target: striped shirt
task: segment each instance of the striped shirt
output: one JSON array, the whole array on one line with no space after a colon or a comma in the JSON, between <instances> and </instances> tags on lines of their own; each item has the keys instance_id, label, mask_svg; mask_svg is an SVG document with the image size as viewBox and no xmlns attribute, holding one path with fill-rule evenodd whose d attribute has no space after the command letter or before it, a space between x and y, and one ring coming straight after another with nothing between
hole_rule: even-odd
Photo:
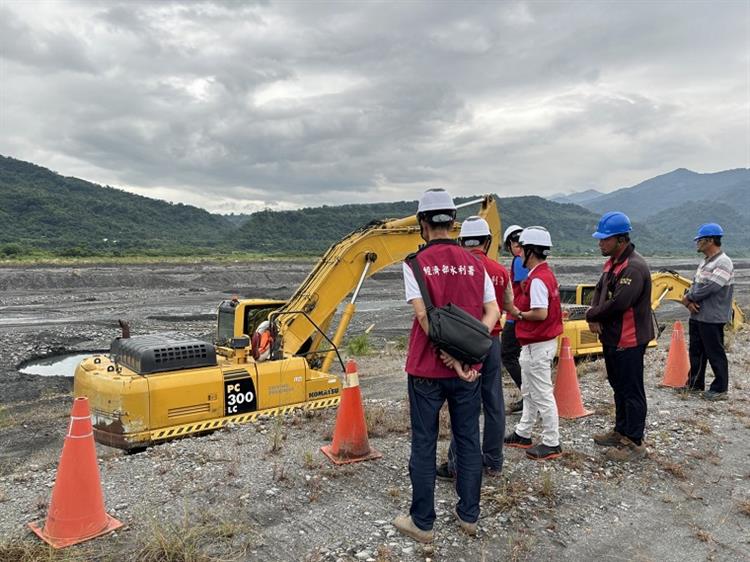
<instances>
[{"instance_id":1,"label":"striped shirt","mask_svg":"<svg viewBox=\"0 0 750 562\"><path fill-rule=\"evenodd\" d=\"M691 319L702 322L711 323L726 323L731 321L734 281L733 262L724 252L720 252L709 258L705 258L698 267L691 287L686 295L689 300L698 303L700 307L699 312L691 314Z\"/></svg>"}]
</instances>

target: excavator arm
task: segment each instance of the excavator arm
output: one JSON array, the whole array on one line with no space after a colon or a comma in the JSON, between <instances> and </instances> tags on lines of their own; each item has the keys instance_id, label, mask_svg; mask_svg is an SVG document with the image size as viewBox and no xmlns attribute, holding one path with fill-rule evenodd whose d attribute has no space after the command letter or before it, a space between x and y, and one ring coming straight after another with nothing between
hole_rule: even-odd
<instances>
[{"instance_id":1,"label":"excavator arm","mask_svg":"<svg viewBox=\"0 0 750 562\"><path fill-rule=\"evenodd\" d=\"M691 285L691 281L670 270L665 270L652 274L652 293L651 302L653 311L659 307L663 300L670 300L681 302L684 295ZM744 313L733 299L732 306L732 319L730 323L731 327L736 330L745 322Z\"/></svg>"},{"instance_id":2,"label":"excavator arm","mask_svg":"<svg viewBox=\"0 0 750 562\"><path fill-rule=\"evenodd\" d=\"M284 306L270 316L275 320L280 342L277 346L277 357L286 357L315 351L317 346L326 343L320 336L321 326L328 324L336 312L338 305L352 292L352 298L344 309L331 342L336 346L340 344L349 322L355 311L355 303L363 281L385 267L404 260L408 254L416 251L422 242L416 214L401 219L374 221L350 234L329 248L309 275ZM483 198L460 204L458 208L478 205L477 214L487 220L492 234L492 242L488 255L493 258L497 257L501 225L496 201L493 196L488 195ZM326 371L334 357L334 352L330 352L324 361L322 371ZM457 222L453 227L452 236L457 236L461 225Z\"/></svg>"}]
</instances>

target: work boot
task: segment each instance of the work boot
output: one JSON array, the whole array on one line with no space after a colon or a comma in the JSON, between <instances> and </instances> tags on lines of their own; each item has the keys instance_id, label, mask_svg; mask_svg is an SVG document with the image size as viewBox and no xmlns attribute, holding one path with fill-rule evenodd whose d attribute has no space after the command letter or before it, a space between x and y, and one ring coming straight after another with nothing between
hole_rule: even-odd
<instances>
[{"instance_id":1,"label":"work boot","mask_svg":"<svg viewBox=\"0 0 750 562\"><path fill-rule=\"evenodd\" d=\"M392 523L397 530L403 534L421 543L432 543L434 536L433 530L423 530L417 527L410 515L399 515L394 519Z\"/></svg>"},{"instance_id":2,"label":"work boot","mask_svg":"<svg viewBox=\"0 0 750 562\"><path fill-rule=\"evenodd\" d=\"M441 480L448 481L453 481L455 478L455 472L449 469L449 464L446 462L441 464L437 467L436 474L437 478Z\"/></svg>"},{"instance_id":3,"label":"work boot","mask_svg":"<svg viewBox=\"0 0 750 562\"><path fill-rule=\"evenodd\" d=\"M647 453L646 448L644 444L638 445L635 442L628 438L623 436L620 441L620 444L615 448L608 450L605 455L608 460L619 462L625 462L637 460L645 457Z\"/></svg>"},{"instance_id":4,"label":"work boot","mask_svg":"<svg viewBox=\"0 0 750 562\"><path fill-rule=\"evenodd\" d=\"M510 403L506 411L507 414L511 414L515 413L522 412L523 408L523 399Z\"/></svg>"},{"instance_id":5,"label":"work boot","mask_svg":"<svg viewBox=\"0 0 750 562\"><path fill-rule=\"evenodd\" d=\"M727 392L717 392L710 389L703 392L702 397L707 400L712 401L720 401L727 400Z\"/></svg>"},{"instance_id":6,"label":"work boot","mask_svg":"<svg viewBox=\"0 0 750 562\"><path fill-rule=\"evenodd\" d=\"M463 520L459 515L455 506L453 511L456 518L460 527L464 532L470 536L476 536L478 527L477 522L468 522Z\"/></svg>"},{"instance_id":7,"label":"work boot","mask_svg":"<svg viewBox=\"0 0 750 562\"><path fill-rule=\"evenodd\" d=\"M484 467L484 473L486 477L491 478L497 478L502 476L502 468L496 468Z\"/></svg>"},{"instance_id":8,"label":"work boot","mask_svg":"<svg viewBox=\"0 0 750 562\"><path fill-rule=\"evenodd\" d=\"M540 443L535 446L527 449L526 453L527 457L533 460L549 460L557 458L562 455L562 451L560 445L554 446L550 446Z\"/></svg>"},{"instance_id":9,"label":"work boot","mask_svg":"<svg viewBox=\"0 0 750 562\"><path fill-rule=\"evenodd\" d=\"M505 446L510 447L526 449L530 448L532 445L532 440L529 438L521 437L514 431L513 433L508 435L504 438L504 442Z\"/></svg>"},{"instance_id":10,"label":"work boot","mask_svg":"<svg viewBox=\"0 0 750 562\"><path fill-rule=\"evenodd\" d=\"M619 445L621 440L624 436L618 432L614 430L608 432L593 434L592 438L596 444L601 446L608 447L615 447Z\"/></svg>"}]
</instances>

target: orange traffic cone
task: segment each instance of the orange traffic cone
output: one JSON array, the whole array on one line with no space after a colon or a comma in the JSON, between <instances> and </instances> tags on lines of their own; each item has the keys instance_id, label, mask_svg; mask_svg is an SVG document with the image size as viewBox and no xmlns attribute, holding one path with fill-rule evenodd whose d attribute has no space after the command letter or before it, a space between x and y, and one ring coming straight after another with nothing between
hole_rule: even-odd
<instances>
[{"instance_id":1,"label":"orange traffic cone","mask_svg":"<svg viewBox=\"0 0 750 562\"><path fill-rule=\"evenodd\" d=\"M579 387L575 364L571 351L570 342L568 337L563 337L559 354L557 372L554 390L554 395L558 410L559 417L570 419L574 419L591 415L593 411L586 410L583 405Z\"/></svg>"},{"instance_id":2,"label":"orange traffic cone","mask_svg":"<svg viewBox=\"0 0 750 562\"><path fill-rule=\"evenodd\" d=\"M122 526L121 522L108 515L105 510L87 397L75 398L72 410L69 428L64 443L46 521L42 529L38 522L29 523L29 527L43 540L55 548L62 548L82 542L110 532Z\"/></svg>"},{"instance_id":3,"label":"orange traffic cone","mask_svg":"<svg viewBox=\"0 0 750 562\"><path fill-rule=\"evenodd\" d=\"M685 342L684 334L682 325L680 321L675 321L663 379L659 386L666 387L681 388L686 386L690 370L690 365L688 353Z\"/></svg>"},{"instance_id":4,"label":"orange traffic cone","mask_svg":"<svg viewBox=\"0 0 750 562\"><path fill-rule=\"evenodd\" d=\"M355 360L349 360L346 365L346 376L338 411L333 437L331 445L322 447L321 451L334 463L339 465L380 458L382 454L369 446L367 430L358 379L357 367Z\"/></svg>"}]
</instances>

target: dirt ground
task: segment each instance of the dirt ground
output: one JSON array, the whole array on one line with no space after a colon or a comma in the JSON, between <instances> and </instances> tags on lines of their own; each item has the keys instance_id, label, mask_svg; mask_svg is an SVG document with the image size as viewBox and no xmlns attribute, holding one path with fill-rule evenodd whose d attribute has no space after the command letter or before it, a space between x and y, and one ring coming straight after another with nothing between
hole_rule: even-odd
<instances>
[{"instance_id":1,"label":"dirt ground","mask_svg":"<svg viewBox=\"0 0 750 562\"><path fill-rule=\"evenodd\" d=\"M462 536L451 517L456 492L442 481L437 484L436 542L427 548L397 534L389 521L409 508L410 489L408 477L409 433L402 343L410 325L409 307L403 303L400 268L388 268L365 283L349 335L358 335L371 326L372 355L357 357L372 445L384 454L381 460L339 468L331 467L318 450L331 436L336 410L287 416L160 445L133 456L103 446L98 449L107 509L127 524L124 531L54 555L27 534L25 523L45 515L70 409L72 378L23 375L18 368L31 359L67 352L104 350L118 333L117 319L129 320L133 334L178 331L211 340L217 303L232 296L286 298L312 268L309 260L234 264L62 267L0 267L0 560L410 560L750 560L750 330L730 335L730 401L712 403L659 387L669 343L670 328L661 336L658 348L647 352L646 382L649 405L647 440L650 457L638 463L618 465L606 461L589 436L612 425L613 406L601 359L578 364L583 401L595 414L577 421L560 420L564 458L546 463L529 462L518 449L506 451L503 477L484 480L479 537ZM553 261L561 284L595 281L601 260L563 259ZM747 312L750 308L750 262L737 262L736 298ZM698 260L649 260L653 269L671 268L690 278ZM681 306L665 304L657 314L664 324L687 317ZM438 449L442 456L447 446L447 425ZM509 429L518 416L508 416ZM506 384L506 398L515 392Z\"/></svg>"}]
</instances>

